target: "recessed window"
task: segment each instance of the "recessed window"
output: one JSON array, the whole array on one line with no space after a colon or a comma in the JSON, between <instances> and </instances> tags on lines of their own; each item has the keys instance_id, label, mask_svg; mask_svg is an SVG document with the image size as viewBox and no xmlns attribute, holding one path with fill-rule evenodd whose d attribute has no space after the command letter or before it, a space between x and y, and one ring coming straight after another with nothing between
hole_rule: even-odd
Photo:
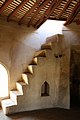
<instances>
[{"instance_id":1,"label":"recessed window","mask_svg":"<svg viewBox=\"0 0 80 120\"><path fill-rule=\"evenodd\" d=\"M7 97L8 95L8 74L6 69L1 63L0 66L0 97Z\"/></svg>"},{"instance_id":2,"label":"recessed window","mask_svg":"<svg viewBox=\"0 0 80 120\"><path fill-rule=\"evenodd\" d=\"M49 84L45 81L41 88L41 96L49 96Z\"/></svg>"}]
</instances>

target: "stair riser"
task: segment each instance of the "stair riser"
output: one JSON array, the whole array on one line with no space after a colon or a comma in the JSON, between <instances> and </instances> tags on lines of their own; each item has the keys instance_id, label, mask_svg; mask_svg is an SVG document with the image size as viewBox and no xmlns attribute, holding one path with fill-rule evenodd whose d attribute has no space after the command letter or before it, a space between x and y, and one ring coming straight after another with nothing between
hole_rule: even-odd
<instances>
[{"instance_id":1,"label":"stair riser","mask_svg":"<svg viewBox=\"0 0 80 120\"><path fill-rule=\"evenodd\" d=\"M46 57L46 50L42 50L37 52L36 51L35 57Z\"/></svg>"},{"instance_id":2,"label":"stair riser","mask_svg":"<svg viewBox=\"0 0 80 120\"><path fill-rule=\"evenodd\" d=\"M27 85L23 85L23 86L19 84L17 84L17 89L21 94L22 96L24 94L26 89L27 89Z\"/></svg>"},{"instance_id":3,"label":"stair riser","mask_svg":"<svg viewBox=\"0 0 80 120\"><path fill-rule=\"evenodd\" d=\"M41 49L44 50L46 49L51 50L52 49L51 46L42 46Z\"/></svg>"},{"instance_id":4,"label":"stair riser","mask_svg":"<svg viewBox=\"0 0 80 120\"><path fill-rule=\"evenodd\" d=\"M11 99L15 102L16 106L18 102L19 104L19 102L22 97L22 95L18 95L14 94L11 90L10 93L10 99Z\"/></svg>"},{"instance_id":5,"label":"stair riser","mask_svg":"<svg viewBox=\"0 0 80 120\"><path fill-rule=\"evenodd\" d=\"M18 106L22 104L20 103L22 103L24 98L22 97L24 96L17 96L17 100Z\"/></svg>"},{"instance_id":6,"label":"stair riser","mask_svg":"<svg viewBox=\"0 0 80 120\"><path fill-rule=\"evenodd\" d=\"M7 108L2 105L2 108L5 115L8 111L9 110L6 111Z\"/></svg>"},{"instance_id":7,"label":"stair riser","mask_svg":"<svg viewBox=\"0 0 80 120\"><path fill-rule=\"evenodd\" d=\"M14 113L16 113L16 110L17 106L15 104L14 106L10 106L6 108L5 109L5 114L8 115Z\"/></svg>"},{"instance_id":8,"label":"stair riser","mask_svg":"<svg viewBox=\"0 0 80 120\"><path fill-rule=\"evenodd\" d=\"M18 105L13 105L15 106L11 106L4 109L6 110L3 110L5 115L9 115L14 113L21 112L22 111L20 106Z\"/></svg>"},{"instance_id":9,"label":"stair riser","mask_svg":"<svg viewBox=\"0 0 80 120\"><path fill-rule=\"evenodd\" d=\"M16 105L17 103L17 97L14 93L10 92L10 99L12 99L15 103Z\"/></svg>"},{"instance_id":10,"label":"stair riser","mask_svg":"<svg viewBox=\"0 0 80 120\"><path fill-rule=\"evenodd\" d=\"M23 92L22 85L21 85L18 83L16 83L17 90L23 95Z\"/></svg>"},{"instance_id":11,"label":"stair riser","mask_svg":"<svg viewBox=\"0 0 80 120\"><path fill-rule=\"evenodd\" d=\"M22 78L24 82L28 85L28 79L27 74L22 74Z\"/></svg>"}]
</instances>

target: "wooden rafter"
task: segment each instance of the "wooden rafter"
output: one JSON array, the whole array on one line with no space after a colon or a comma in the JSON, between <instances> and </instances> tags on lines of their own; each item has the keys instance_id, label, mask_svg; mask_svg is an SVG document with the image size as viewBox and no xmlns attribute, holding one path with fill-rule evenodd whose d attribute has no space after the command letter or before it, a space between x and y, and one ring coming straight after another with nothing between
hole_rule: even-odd
<instances>
[{"instance_id":1,"label":"wooden rafter","mask_svg":"<svg viewBox=\"0 0 80 120\"><path fill-rule=\"evenodd\" d=\"M35 13L32 17L28 23L28 26L30 26L33 20L37 15L40 11L50 0L45 0L43 3Z\"/></svg>"},{"instance_id":2,"label":"wooden rafter","mask_svg":"<svg viewBox=\"0 0 80 120\"><path fill-rule=\"evenodd\" d=\"M73 21L75 17L78 13L80 10L80 0L75 6L73 10L72 11L72 12L68 18L65 24L63 25L68 25L69 24Z\"/></svg>"},{"instance_id":3,"label":"wooden rafter","mask_svg":"<svg viewBox=\"0 0 80 120\"><path fill-rule=\"evenodd\" d=\"M8 21L12 20L13 19L14 21L14 17L18 17L16 16L20 15L20 18L18 18L19 24L27 24L28 26L32 25L37 28L42 24L48 19L57 20L64 20L67 22L63 25L67 25L73 22L77 22L75 23L80 24L80 0L31 0L33 1L29 0L6 0L3 2L1 2L0 13L2 16L6 16ZM27 7L28 5L29 9ZM23 10L23 14L22 12ZM17 21L16 19L15 21Z\"/></svg>"},{"instance_id":4,"label":"wooden rafter","mask_svg":"<svg viewBox=\"0 0 80 120\"><path fill-rule=\"evenodd\" d=\"M39 4L41 0L38 0L28 12L26 13L25 14L20 20L18 23L21 24L23 20L31 14L38 5L39 7Z\"/></svg>"},{"instance_id":5,"label":"wooden rafter","mask_svg":"<svg viewBox=\"0 0 80 120\"><path fill-rule=\"evenodd\" d=\"M57 0L59 1L56 0L56 3L51 10L48 15L44 17L44 19L40 22L42 23L38 24L37 28L39 28L41 25L42 24L48 19L55 9L56 8L57 8L62 1L63 0Z\"/></svg>"},{"instance_id":6,"label":"wooden rafter","mask_svg":"<svg viewBox=\"0 0 80 120\"><path fill-rule=\"evenodd\" d=\"M40 18L35 24L34 27L36 27L43 21L44 17L48 15L52 8L56 2L56 0L53 0L52 4L50 5L48 10L46 10L46 12L41 16L41 20Z\"/></svg>"},{"instance_id":7,"label":"wooden rafter","mask_svg":"<svg viewBox=\"0 0 80 120\"><path fill-rule=\"evenodd\" d=\"M58 18L60 19L56 18L49 18L49 20L57 20L62 21L66 21L66 18Z\"/></svg>"},{"instance_id":8,"label":"wooden rafter","mask_svg":"<svg viewBox=\"0 0 80 120\"><path fill-rule=\"evenodd\" d=\"M14 15L15 17L15 15L19 9L20 9L30 0L22 0L21 4L17 6L13 12L8 16L7 21L9 21Z\"/></svg>"},{"instance_id":9,"label":"wooden rafter","mask_svg":"<svg viewBox=\"0 0 80 120\"><path fill-rule=\"evenodd\" d=\"M65 11L68 7L71 2L72 1L74 0L68 0L63 9L60 13L58 17L60 18L61 16Z\"/></svg>"},{"instance_id":10,"label":"wooden rafter","mask_svg":"<svg viewBox=\"0 0 80 120\"><path fill-rule=\"evenodd\" d=\"M0 8L0 15L6 8L6 7L14 0L6 0L2 6Z\"/></svg>"}]
</instances>

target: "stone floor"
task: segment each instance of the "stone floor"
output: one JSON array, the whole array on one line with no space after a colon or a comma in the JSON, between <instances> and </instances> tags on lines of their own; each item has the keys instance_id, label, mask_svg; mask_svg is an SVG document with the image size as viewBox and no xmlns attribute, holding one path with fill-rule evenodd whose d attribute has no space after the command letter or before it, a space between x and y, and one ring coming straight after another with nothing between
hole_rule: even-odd
<instances>
[{"instance_id":1,"label":"stone floor","mask_svg":"<svg viewBox=\"0 0 80 120\"><path fill-rule=\"evenodd\" d=\"M29 112L25 112L13 114L8 116L4 115L2 110L0 108L0 120L80 120L80 109L72 109L68 110L57 108L53 108L55 109L50 109L38 110Z\"/></svg>"}]
</instances>

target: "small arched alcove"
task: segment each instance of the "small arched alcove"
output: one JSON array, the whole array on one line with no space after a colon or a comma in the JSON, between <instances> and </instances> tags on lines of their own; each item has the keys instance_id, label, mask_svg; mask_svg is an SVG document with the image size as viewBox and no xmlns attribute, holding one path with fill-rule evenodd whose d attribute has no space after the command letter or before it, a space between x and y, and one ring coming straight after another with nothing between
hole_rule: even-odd
<instances>
[{"instance_id":1,"label":"small arched alcove","mask_svg":"<svg viewBox=\"0 0 80 120\"><path fill-rule=\"evenodd\" d=\"M41 87L41 96L49 96L49 84L45 81Z\"/></svg>"},{"instance_id":2,"label":"small arched alcove","mask_svg":"<svg viewBox=\"0 0 80 120\"><path fill-rule=\"evenodd\" d=\"M7 97L8 95L8 73L5 66L4 65L0 63L0 97Z\"/></svg>"}]
</instances>

